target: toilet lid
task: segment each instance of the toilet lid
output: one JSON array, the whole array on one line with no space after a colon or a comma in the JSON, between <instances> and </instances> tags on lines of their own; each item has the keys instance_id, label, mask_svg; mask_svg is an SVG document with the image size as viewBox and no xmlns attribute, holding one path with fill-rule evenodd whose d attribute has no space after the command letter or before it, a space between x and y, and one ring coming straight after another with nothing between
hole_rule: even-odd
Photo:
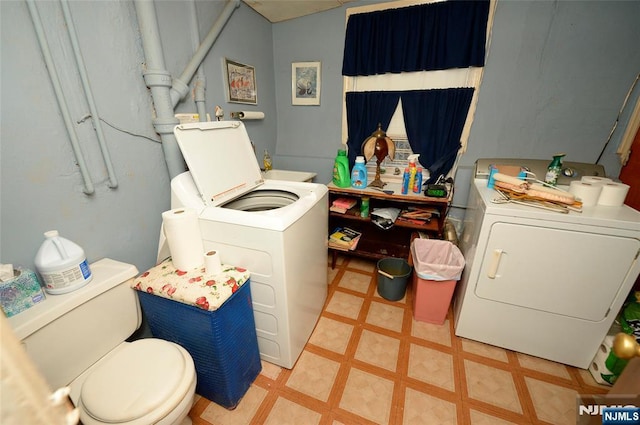
<instances>
[{"instance_id":1,"label":"toilet lid","mask_svg":"<svg viewBox=\"0 0 640 425\"><path fill-rule=\"evenodd\" d=\"M175 395L176 390L183 379L186 367L184 356L176 345L162 340L150 338L140 340L127 344L120 350L93 370L82 386L80 399L86 413L98 421L113 423L132 421L153 411Z\"/></svg>"}]
</instances>

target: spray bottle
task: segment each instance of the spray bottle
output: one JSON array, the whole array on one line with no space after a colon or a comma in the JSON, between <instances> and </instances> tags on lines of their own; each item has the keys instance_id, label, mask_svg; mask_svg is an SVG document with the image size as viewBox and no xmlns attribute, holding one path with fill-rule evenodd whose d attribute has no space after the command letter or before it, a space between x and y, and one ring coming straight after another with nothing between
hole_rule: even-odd
<instances>
[{"instance_id":1,"label":"spray bottle","mask_svg":"<svg viewBox=\"0 0 640 425\"><path fill-rule=\"evenodd\" d=\"M401 191L402 194L406 194L408 193L410 174L409 167L406 167L404 171L403 176Z\"/></svg>"},{"instance_id":2,"label":"spray bottle","mask_svg":"<svg viewBox=\"0 0 640 425\"><path fill-rule=\"evenodd\" d=\"M422 167L418 167L417 170L414 181L413 192L416 193L420 193L422 189L423 176L422 171Z\"/></svg>"},{"instance_id":3,"label":"spray bottle","mask_svg":"<svg viewBox=\"0 0 640 425\"><path fill-rule=\"evenodd\" d=\"M408 186L409 190L413 190L414 185L415 183L415 179L417 172L417 168L416 163L417 159L419 156L419 154L413 154L408 156L409 164L408 166L409 170L409 181Z\"/></svg>"},{"instance_id":4,"label":"spray bottle","mask_svg":"<svg viewBox=\"0 0 640 425\"><path fill-rule=\"evenodd\" d=\"M553 155L553 161L549 164L547 172L545 176L545 183L556 186L558 178L560 174L562 167L562 158L567 154L562 153Z\"/></svg>"}]
</instances>

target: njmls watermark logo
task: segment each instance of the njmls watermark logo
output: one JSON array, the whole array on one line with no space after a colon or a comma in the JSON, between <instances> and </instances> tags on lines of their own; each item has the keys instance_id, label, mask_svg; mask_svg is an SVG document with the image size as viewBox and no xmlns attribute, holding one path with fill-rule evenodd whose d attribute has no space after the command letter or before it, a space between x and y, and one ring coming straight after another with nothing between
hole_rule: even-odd
<instances>
[{"instance_id":1,"label":"njmls watermark logo","mask_svg":"<svg viewBox=\"0 0 640 425\"><path fill-rule=\"evenodd\" d=\"M580 425L640 425L640 395L579 395L577 398L577 424Z\"/></svg>"}]
</instances>

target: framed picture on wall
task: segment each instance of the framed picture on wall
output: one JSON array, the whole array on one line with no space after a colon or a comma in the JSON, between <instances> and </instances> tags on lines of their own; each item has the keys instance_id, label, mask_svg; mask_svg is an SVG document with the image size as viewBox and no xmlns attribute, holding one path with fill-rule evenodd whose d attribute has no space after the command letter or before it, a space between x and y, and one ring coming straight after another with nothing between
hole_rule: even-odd
<instances>
[{"instance_id":1,"label":"framed picture on wall","mask_svg":"<svg viewBox=\"0 0 640 425\"><path fill-rule=\"evenodd\" d=\"M224 57L223 62L227 96L227 102L250 104L257 104L257 91L255 71L253 66L242 64Z\"/></svg>"},{"instance_id":2,"label":"framed picture on wall","mask_svg":"<svg viewBox=\"0 0 640 425\"><path fill-rule=\"evenodd\" d=\"M292 65L292 105L320 105L321 83L321 62L294 62Z\"/></svg>"}]
</instances>

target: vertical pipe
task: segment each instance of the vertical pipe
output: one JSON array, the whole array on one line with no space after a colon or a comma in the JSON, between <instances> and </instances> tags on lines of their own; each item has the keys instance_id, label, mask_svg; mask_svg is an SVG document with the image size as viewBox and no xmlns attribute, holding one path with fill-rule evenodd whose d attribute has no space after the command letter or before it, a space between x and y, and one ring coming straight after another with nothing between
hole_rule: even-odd
<instances>
[{"instance_id":1,"label":"vertical pipe","mask_svg":"<svg viewBox=\"0 0 640 425\"><path fill-rule=\"evenodd\" d=\"M27 0L27 4L29 9L36 33L44 58L45 62L63 118L67 131L84 183L84 193L91 196L95 191L90 175L87 169L85 160L70 115L64 94L61 85L44 32L41 19L34 0Z\"/></svg>"},{"instance_id":2,"label":"vertical pipe","mask_svg":"<svg viewBox=\"0 0 640 425\"><path fill-rule=\"evenodd\" d=\"M64 16L74 53L76 61L77 68L80 74L84 90L85 96L89 106L94 126L97 136L105 165L107 169L109 180L109 188L117 188L118 184L106 142L103 130L87 74L86 68L83 59L79 46L77 35L67 0L61 0L61 4Z\"/></svg>"},{"instance_id":3,"label":"vertical pipe","mask_svg":"<svg viewBox=\"0 0 640 425\"><path fill-rule=\"evenodd\" d=\"M136 0L135 4L145 57L146 67L144 74L145 81L151 92L156 113L153 123L155 129L161 137L164 155L171 179L186 170L184 161L173 132L175 125L179 124L179 120L175 117L170 91L171 85L171 74L166 70L154 2L146 0Z\"/></svg>"},{"instance_id":4,"label":"vertical pipe","mask_svg":"<svg viewBox=\"0 0 640 425\"><path fill-rule=\"evenodd\" d=\"M201 63L198 67L194 84L194 97L196 108L200 122L205 122L207 119L205 98L206 84L206 78L204 73L203 64ZM199 25L197 15L196 0L190 1L191 21L191 34L194 51L196 51L200 44Z\"/></svg>"}]
</instances>

